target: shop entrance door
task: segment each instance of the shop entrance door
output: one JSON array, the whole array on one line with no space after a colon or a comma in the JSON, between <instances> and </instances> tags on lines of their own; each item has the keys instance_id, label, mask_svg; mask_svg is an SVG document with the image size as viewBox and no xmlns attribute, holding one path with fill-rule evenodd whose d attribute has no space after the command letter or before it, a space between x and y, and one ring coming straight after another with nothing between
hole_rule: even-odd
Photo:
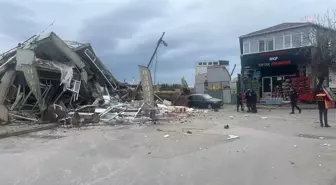
<instances>
[{"instance_id":1,"label":"shop entrance door","mask_svg":"<svg viewBox=\"0 0 336 185\"><path fill-rule=\"evenodd\" d=\"M262 80L262 98L265 99L271 99L272 95L272 77L263 77Z\"/></svg>"}]
</instances>

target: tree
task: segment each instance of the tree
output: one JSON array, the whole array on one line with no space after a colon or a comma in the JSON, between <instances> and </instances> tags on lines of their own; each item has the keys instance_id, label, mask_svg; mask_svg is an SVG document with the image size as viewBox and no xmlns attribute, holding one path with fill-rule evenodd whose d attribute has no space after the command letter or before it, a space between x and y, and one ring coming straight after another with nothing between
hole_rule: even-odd
<instances>
[{"instance_id":1,"label":"tree","mask_svg":"<svg viewBox=\"0 0 336 185\"><path fill-rule=\"evenodd\" d=\"M309 38L311 43L314 47L312 49L312 68L313 76L317 76L318 82L316 86L316 90L320 89L326 79L328 79L329 74L329 70L336 71L336 10L331 11L327 11L324 15L320 16L316 16L316 22L315 22L311 33Z\"/></svg>"}]
</instances>

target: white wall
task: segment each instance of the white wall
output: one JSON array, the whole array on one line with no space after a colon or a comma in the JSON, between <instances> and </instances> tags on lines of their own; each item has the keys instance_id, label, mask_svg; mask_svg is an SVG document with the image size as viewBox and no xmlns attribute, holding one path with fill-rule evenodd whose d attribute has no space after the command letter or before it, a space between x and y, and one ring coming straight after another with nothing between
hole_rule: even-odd
<instances>
[{"instance_id":1,"label":"white wall","mask_svg":"<svg viewBox=\"0 0 336 185\"><path fill-rule=\"evenodd\" d=\"M278 41L278 39L285 36L290 36L291 41L291 45L290 47L286 47L282 46L282 49L286 49L299 47L311 45L312 41L312 38L313 28L309 27L302 27L304 28L299 28L282 31L273 33L265 34L257 36L250 37L242 39L243 45L243 54L259 53L259 40L264 40L273 39L273 51L277 50L281 50L281 48L276 48L276 38ZM295 40L293 36L295 34L301 34L301 40ZM244 50L245 46L249 46L249 53L244 53ZM302 45L299 45L299 42L302 42ZM281 41L284 43L284 40ZM267 50L264 52L268 52Z\"/></svg>"}]
</instances>

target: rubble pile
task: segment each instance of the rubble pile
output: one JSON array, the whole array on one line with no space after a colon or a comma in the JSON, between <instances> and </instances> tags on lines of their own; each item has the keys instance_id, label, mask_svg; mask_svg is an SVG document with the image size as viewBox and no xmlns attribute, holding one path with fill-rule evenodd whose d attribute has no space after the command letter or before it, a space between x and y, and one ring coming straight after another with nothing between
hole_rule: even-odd
<instances>
[{"instance_id":1,"label":"rubble pile","mask_svg":"<svg viewBox=\"0 0 336 185\"><path fill-rule=\"evenodd\" d=\"M94 122L131 121L137 121L146 119L142 116L141 109L144 103L141 101L133 101L136 91L128 85L120 82L115 78L96 55L90 44L85 44L69 41L65 41L58 37L54 32L42 35L35 35L15 48L0 55L0 75L1 79L0 88L0 120L4 123L19 121L21 122L25 120L30 122L37 123L61 122L80 125L87 122L96 123ZM163 111L172 111L167 109Z\"/></svg>"}]
</instances>

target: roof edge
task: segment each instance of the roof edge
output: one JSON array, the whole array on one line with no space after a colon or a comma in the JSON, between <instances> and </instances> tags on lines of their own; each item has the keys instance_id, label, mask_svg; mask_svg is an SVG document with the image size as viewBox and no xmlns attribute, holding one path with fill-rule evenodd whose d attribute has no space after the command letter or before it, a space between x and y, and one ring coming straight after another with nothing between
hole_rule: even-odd
<instances>
[{"instance_id":1,"label":"roof edge","mask_svg":"<svg viewBox=\"0 0 336 185\"><path fill-rule=\"evenodd\" d=\"M271 33L273 33L281 31L293 29L298 28L310 26L319 26L319 25L312 23L308 23L307 21L307 24L300 25L287 28L278 29L276 30L268 31L260 33L258 33L250 35L246 34L239 37L239 39L247 38L257 36L266 34Z\"/></svg>"}]
</instances>

